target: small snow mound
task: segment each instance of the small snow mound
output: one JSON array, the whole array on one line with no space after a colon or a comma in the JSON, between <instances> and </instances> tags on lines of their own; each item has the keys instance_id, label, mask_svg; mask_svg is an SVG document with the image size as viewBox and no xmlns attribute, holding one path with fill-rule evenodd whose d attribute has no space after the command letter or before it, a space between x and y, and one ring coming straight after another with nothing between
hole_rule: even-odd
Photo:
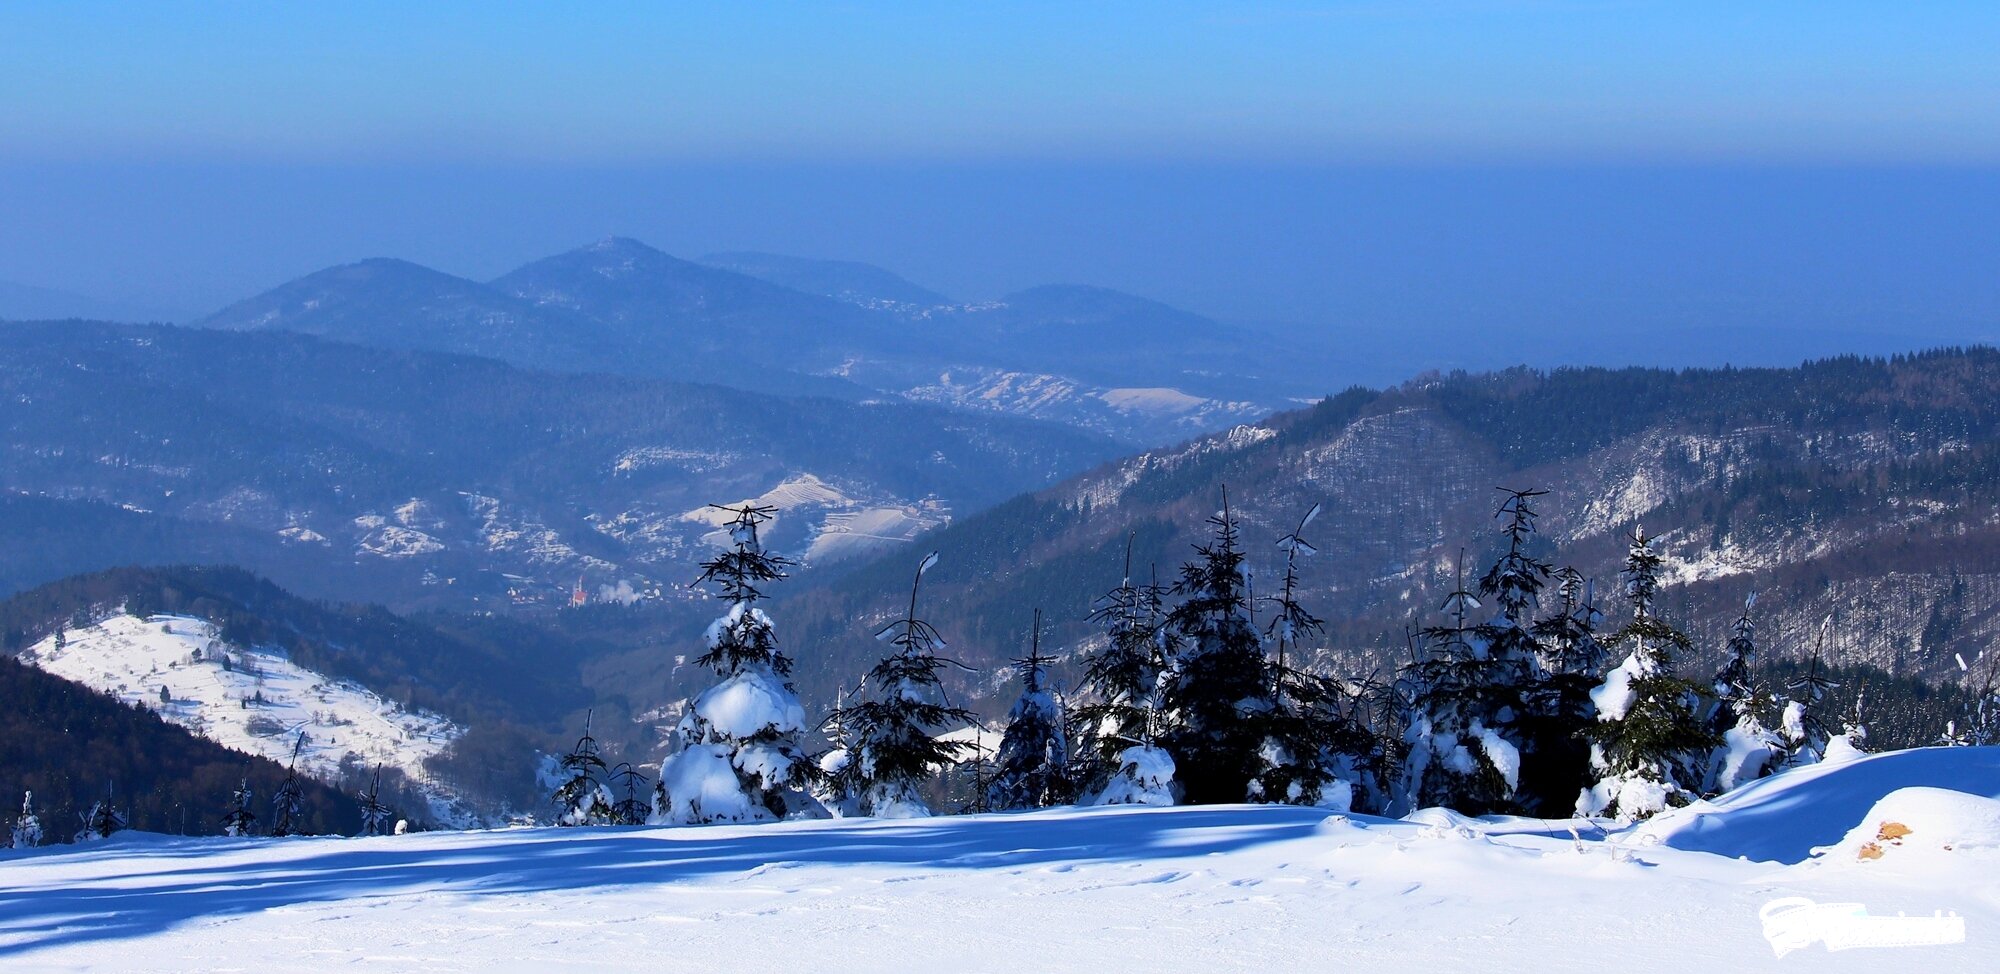
<instances>
[{"instance_id":1,"label":"small snow mound","mask_svg":"<svg viewBox=\"0 0 2000 974\"><path fill-rule=\"evenodd\" d=\"M1446 829L1470 828L1477 824L1474 819L1444 807L1429 807L1412 811L1400 820L1408 823Z\"/></svg>"},{"instance_id":2,"label":"small snow mound","mask_svg":"<svg viewBox=\"0 0 2000 974\"><path fill-rule=\"evenodd\" d=\"M1161 748L1148 745L1141 745L1125 749L1120 755L1120 767L1103 790L1091 803L1098 805L1143 805L1161 807L1174 805L1175 801L1172 792L1176 765L1170 754Z\"/></svg>"},{"instance_id":3,"label":"small snow mound","mask_svg":"<svg viewBox=\"0 0 2000 974\"><path fill-rule=\"evenodd\" d=\"M1835 736L1826 743L1820 764L1835 765L1853 761L1866 756L1867 752L1861 750L1847 736Z\"/></svg>"},{"instance_id":4,"label":"small snow mound","mask_svg":"<svg viewBox=\"0 0 2000 974\"><path fill-rule=\"evenodd\" d=\"M1634 830L1672 848L1766 861L1796 863L1808 859L1817 848L1835 844L1879 803L1899 791L1942 789L1992 800L2000 798L2000 747L1934 747L1863 755L1847 761L1799 767L1751 782L1720 797L1663 813Z\"/></svg>"},{"instance_id":5,"label":"small snow mound","mask_svg":"<svg viewBox=\"0 0 2000 974\"><path fill-rule=\"evenodd\" d=\"M1912 862L1972 854L1990 856L2000 853L2000 800L1942 788L1908 787L1895 790L1876 802L1867 815L1836 844L1814 850L1824 861L1836 863Z\"/></svg>"}]
</instances>

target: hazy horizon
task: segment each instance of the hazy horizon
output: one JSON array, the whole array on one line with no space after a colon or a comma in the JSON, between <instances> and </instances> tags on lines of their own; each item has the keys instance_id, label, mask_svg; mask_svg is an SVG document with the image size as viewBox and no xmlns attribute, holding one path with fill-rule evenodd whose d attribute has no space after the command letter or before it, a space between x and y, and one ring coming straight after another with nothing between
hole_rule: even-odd
<instances>
[{"instance_id":1,"label":"hazy horizon","mask_svg":"<svg viewBox=\"0 0 2000 974\"><path fill-rule=\"evenodd\" d=\"M1197 7L1017 5L918 12L866 2L786 11L625 9L582 18L533 9L188 6L172 13L85 4L6 10L0 52L0 282L66 291L133 313L185 321L327 265L389 255L476 279L615 233L683 257L743 249L872 263L962 300L1049 282L1105 285L1232 322L1338 342L1421 339L1449 366L1451 349L1521 344L1520 360L1546 362L1561 348L1646 361L1660 334L1680 331L1798 345L1796 356L1994 340L2000 330L2000 134L2000 11L1920 8L1885 15L1870 4L1268 3L1218 12Z\"/></svg>"}]
</instances>

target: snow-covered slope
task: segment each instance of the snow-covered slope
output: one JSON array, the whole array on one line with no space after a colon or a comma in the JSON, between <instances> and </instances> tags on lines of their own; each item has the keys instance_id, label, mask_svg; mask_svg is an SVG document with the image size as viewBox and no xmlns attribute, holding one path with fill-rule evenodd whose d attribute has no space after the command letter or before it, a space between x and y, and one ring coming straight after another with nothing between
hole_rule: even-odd
<instances>
[{"instance_id":1,"label":"snow-covered slope","mask_svg":"<svg viewBox=\"0 0 2000 974\"><path fill-rule=\"evenodd\" d=\"M10 970L322 970L339 967L440 970L965 971L1524 971L1579 974L1766 970L1873 971L1904 964L1945 972L2000 968L2000 860L1991 801L1909 788L1874 809L1950 824L1964 848L1918 856L1778 866L1646 842L1638 835L1515 820L1486 822L1435 815L1400 822L1273 806L1067 809L909 821L842 820L696 828L532 829L357 839L176 839L128 834L89 846L0 853L0 954ZM1776 957L1769 906L1837 907L1846 926L1863 910L1882 920L1952 911L1968 931L1961 944ZM1856 763L1811 778L1883 778ZM1970 749L1930 760L1985 762ZM1758 830L1786 830L1781 816L1756 822Z\"/></svg>"},{"instance_id":2,"label":"snow-covered slope","mask_svg":"<svg viewBox=\"0 0 2000 974\"><path fill-rule=\"evenodd\" d=\"M1783 862L1806 860L1816 848L1836 844L1881 798L1897 789L1923 787L1944 788L2000 800L2000 747L1978 748L1925 748L1868 755L1850 761L1809 766L1753 782L1712 801L1705 801L1658 816L1634 833L1644 840L1687 850Z\"/></svg>"},{"instance_id":3,"label":"snow-covered slope","mask_svg":"<svg viewBox=\"0 0 2000 974\"><path fill-rule=\"evenodd\" d=\"M27 648L19 658L44 670L158 712L166 720L233 749L287 763L300 730L307 735L299 760L302 771L324 780L335 780L344 762L365 769L380 765L400 769L413 780L424 780L423 762L463 732L441 715L409 711L359 685L330 678L299 666L275 651L238 646L223 641L214 624L197 618L163 615L142 618L120 613L90 626L66 630L61 647L52 635Z\"/></svg>"},{"instance_id":4,"label":"snow-covered slope","mask_svg":"<svg viewBox=\"0 0 2000 974\"><path fill-rule=\"evenodd\" d=\"M970 410L997 412L1065 423L1142 446L1169 443L1260 418L1287 405L1283 399L1257 402L1206 397L1169 387L1099 387L1066 376L972 366L954 366L912 383L875 379L880 384L897 389L904 398ZM864 367L851 363L846 374L868 376Z\"/></svg>"},{"instance_id":5,"label":"snow-covered slope","mask_svg":"<svg viewBox=\"0 0 2000 974\"><path fill-rule=\"evenodd\" d=\"M723 526L731 516L728 508L750 505L775 510L765 530L766 537L778 549L807 563L823 563L874 553L914 540L919 534L950 522L949 506L935 498L912 502L855 495L808 472L788 477L761 495L723 506L707 506L682 513L678 520L703 527L702 543L726 547L730 538Z\"/></svg>"}]
</instances>

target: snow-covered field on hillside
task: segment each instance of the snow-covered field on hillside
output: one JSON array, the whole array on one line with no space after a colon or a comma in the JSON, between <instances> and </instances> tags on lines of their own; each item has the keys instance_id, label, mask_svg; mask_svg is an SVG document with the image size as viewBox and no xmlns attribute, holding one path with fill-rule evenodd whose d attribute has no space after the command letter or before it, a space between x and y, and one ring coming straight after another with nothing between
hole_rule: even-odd
<instances>
[{"instance_id":1,"label":"snow-covered field on hillside","mask_svg":"<svg viewBox=\"0 0 2000 974\"><path fill-rule=\"evenodd\" d=\"M159 713L166 720L230 748L287 763L300 730L308 737L299 758L301 771L331 781L344 760L369 769L379 765L401 769L414 780L424 780L423 762L463 732L444 716L407 710L352 682L336 680L300 666L274 650L238 646L223 641L213 623L192 617L158 615L145 618L120 613L87 627L68 629L60 648L52 635L26 649L20 657L24 662Z\"/></svg>"},{"instance_id":2,"label":"snow-covered field on hillside","mask_svg":"<svg viewBox=\"0 0 2000 974\"><path fill-rule=\"evenodd\" d=\"M1760 861L1680 848L1646 830L1606 834L1585 823L1462 820L1433 809L1401 822L1274 806L1069 809L911 821L841 820L745 827L529 829L356 839L178 839L127 834L96 844L0 854L0 965L9 970L305 970L1012 971L1421 971L1656 972L1771 970L1872 971L1914 965L1931 972L2000 970L2000 753L1993 748L1889 754L1768 783L1759 801L1705 809L1711 846L1736 817L1735 842L1768 843L1774 833L1832 849L1817 859ZM1963 929L1963 943L1828 951L1816 944L1780 959L1765 933L1796 939L1905 927L1895 913L1932 918ZM1956 766L1960 790L1904 786L1942 765ZM1849 808L1845 817L1776 814L1784 809ZM1840 802L1873 793L1858 813Z\"/></svg>"}]
</instances>

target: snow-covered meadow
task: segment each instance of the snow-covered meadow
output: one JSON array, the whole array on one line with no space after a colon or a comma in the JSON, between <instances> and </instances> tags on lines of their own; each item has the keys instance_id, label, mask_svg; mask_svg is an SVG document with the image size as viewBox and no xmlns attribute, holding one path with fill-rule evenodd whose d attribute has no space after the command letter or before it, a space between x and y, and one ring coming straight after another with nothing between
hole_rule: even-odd
<instances>
[{"instance_id":1,"label":"snow-covered meadow","mask_svg":"<svg viewBox=\"0 0 2000 974\"><path fill-rule=\"evenodd\" d=\"M1283 806L1115 807L893 821L848 819L749 826L523 829L348 839L185 839L127 833L93 844L0 853L0 963L6 970L322 970L1055 971L1174 970L1662 972L1765 970L1866 971L1913 964L1930 971L2000 970L2000 748L1955 748L1890 753L1787 773L1635 829L1524 819L1465 820L1434 809L1397 821ZM1760 915L1768 904L1798 897L1842 912L1843 930L1866 927L1851 914L1960 917L1963 943L1827 952L1817 944L1780 959L1765 934L1786 917Z\"/></svg>"}]
</instances>

